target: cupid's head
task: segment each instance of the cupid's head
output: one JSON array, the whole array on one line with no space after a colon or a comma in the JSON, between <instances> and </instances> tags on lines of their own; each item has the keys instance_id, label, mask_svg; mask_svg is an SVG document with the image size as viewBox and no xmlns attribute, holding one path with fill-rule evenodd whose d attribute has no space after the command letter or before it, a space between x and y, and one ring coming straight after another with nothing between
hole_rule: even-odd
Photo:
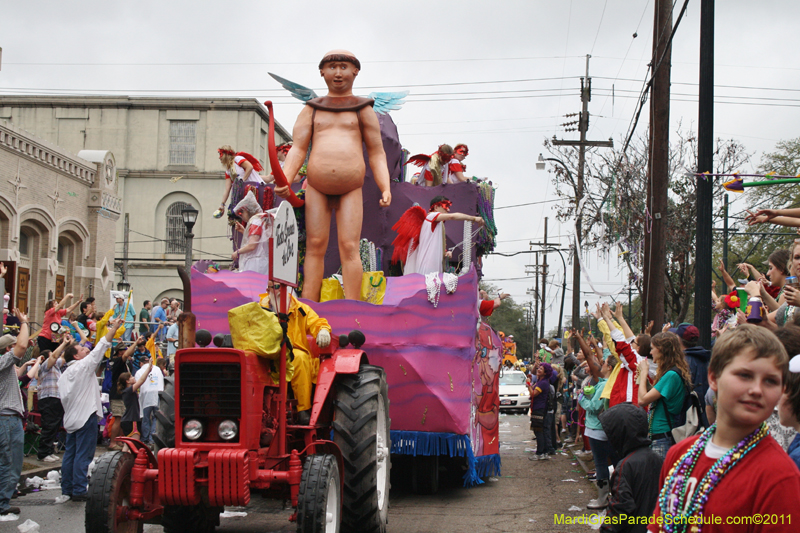
<instances>
[{"instance_id":1,"label":"cupid's head","mask_svg":"<svg viewBox=\"0 0 800 533\"><path fill-rule=\"evenodd\" d=\"M322 71L326 64L332 62L341 62L350 63L358 72L361 68L360 62L351 51L340 49L328 51L319 63L319 69Z\"/></svg>"},{"instance_id":2,"label":"cupid's head","mask_svg":"<svg viewBox=\"0 0 800 533\"><path fill-rule=\"evenodd\" d=\"M346 50L332 50L324 56L319 65L320 73L329 89L329 93L338 96L345 96L350 95L354 81L360 70L360 62L352 53Z\"/></svg>"}]
</instances>

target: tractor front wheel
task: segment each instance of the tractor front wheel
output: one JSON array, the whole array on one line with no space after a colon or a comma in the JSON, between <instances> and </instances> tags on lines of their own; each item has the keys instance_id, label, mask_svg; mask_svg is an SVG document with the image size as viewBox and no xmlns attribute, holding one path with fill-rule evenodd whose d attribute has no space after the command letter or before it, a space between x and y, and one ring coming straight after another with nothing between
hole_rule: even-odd
<instances>
[{"instance_id":1,"label":"tractor front wheel","mask_svg":"<svg viewBox=\"0 0 800 533\"><path fill-rule=\"evenodd\" d=\"M97 464L90 481L88 493L88 499L85 508L85 530L97 533L143 533L143 521L132 521L126 520L126 510L131 487L131 473L135 459L132 454L117 451L104 454Z\"/></svg>"},{"instance_id":2,"label":"tractor front wheel","mask_svg":"<svg viewBox=\"0 0 800 533\"><path fill-rule=\"evenodd\" d=\"M159 409L155 412L156 424L156 428L153 438L156 455L161 448L173 448L175 445L175 393L174 378L170 377L164 377L164 390L159 393Z\"/></svg>"},{"instance_id":3,"label":"tractor front wheel","mask_svg":"<svg viewBox=\"0 0 800 533\"><path fill-rule=\"evenodd\" d=\"M342 498L342 530L355 533L386 533L388 514L390 459L390 427L388 389L384 370L378 366L361 365L358 374L339 375L336 382L333 425L335 442L342 451L344 466L344 492Z\"/></svg>"},{"instance_id":4,"label":"tractor front wheel","mask_svg":"<svg viewBox=\"0 0 800 533\"><path fill-rule=\"evenodd\" d=\"M297 512L297 533L339 533L341 520L341 484L336 457L332 455L314 455L306 458L299 489Z\"/></svg>"}]
</instances>

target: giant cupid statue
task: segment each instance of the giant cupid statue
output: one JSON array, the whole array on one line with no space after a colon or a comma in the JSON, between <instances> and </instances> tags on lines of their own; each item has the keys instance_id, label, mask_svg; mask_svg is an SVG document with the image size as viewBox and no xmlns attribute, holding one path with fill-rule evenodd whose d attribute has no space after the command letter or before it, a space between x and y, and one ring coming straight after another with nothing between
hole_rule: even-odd
<instances>
[{"instance_id":1,"label":"giant cupid statue","mask_svg":"<svg viewBox=\"0 0 800 533\"><path fill-rule=\"evenodd\" d=\"M345 297L349 299L359 299L362 276L362 266L359 250L363 214L362 188L366 171L362 145L366 145L370 165L377 185L382 194L380 205L387 208L391 202L390 179L377 116L373 109L374 99L354 96L352 90L354 81L360 70L360 62L350 51L334 50L325 55L318 66L328 88L328 95L308 100L296 121L293 131L293 145L286 157L282 172L292 181L304 163L309 145L311 149L307 167L306 210L306 251L302 297L318 302L324 271L324 258L328 243L332 212L336 210L336 218ZM290 186L275 188L275 193L285 199L290 196Z\"/></svg>"}]
</instances>

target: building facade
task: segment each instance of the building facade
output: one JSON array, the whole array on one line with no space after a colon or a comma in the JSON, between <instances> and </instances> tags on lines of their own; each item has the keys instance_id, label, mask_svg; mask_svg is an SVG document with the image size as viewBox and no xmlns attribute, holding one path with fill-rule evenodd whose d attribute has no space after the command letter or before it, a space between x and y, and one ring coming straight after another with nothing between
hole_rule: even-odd
<instances>
[{"instance_id":1,"label":"building facade","mask_svg":"<svg viewBox=\"0 0 800 533\"><path fill-rule=\"evenodd\" d=\"M41 323L47 299L60 299L66 294L93 296L101 302L109 302L109 292L114 285L114 243L122 202L118 194L117 170L113 153L105 150L90 150L75 154L0 120L0 258L7 266L6 291L10 293L9 307L17 307L27 312L32 321Z\"/></svg>"},{"instance_id":2,"label":"building facade","mask_svg":"<svg viewBox=\"0 0 800 533\"><path fill-rule=\"evenodd\" d=\"M219 162L217 147L230 144L236 151L245 151L259 159L265 169L261 174L269 174L267 155L268 114L266 108L254 99L1 96L0 101L0 119L32 132L70 151L109 149L116 158L122 221L116 228L115 246L116 256L115 281L125 277L133 290L137 309L145 299L157 300L163 297L182 297L182 289L175 267L183 264L185 256L185 231L181 215L182 210L188 203L200 211L194 229L193 260L206 259L228 262L232 251L226 218L214 219L211 214L218 208L225 189L224 170ZM276 144L286 142L291 138L280 125L276 123ZM126 248L125 227L129 228Z\"/></svg>"}]
</instances>

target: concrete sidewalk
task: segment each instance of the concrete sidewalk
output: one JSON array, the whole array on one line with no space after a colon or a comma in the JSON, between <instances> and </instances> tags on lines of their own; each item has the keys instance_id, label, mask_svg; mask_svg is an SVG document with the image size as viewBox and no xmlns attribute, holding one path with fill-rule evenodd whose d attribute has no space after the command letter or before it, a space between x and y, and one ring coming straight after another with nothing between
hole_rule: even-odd
<instances>
[{"instance_id":1,"label":"concrete sidewalk","mask_svg":"<svg viewBox=\"0 0 800 533\"><path fill-rule=\"evenodd\" d=\"M23 457L23 470L20 477L20 490L25 493L25 481L30 478L37 476L46 479L48 472L56 470L60 470L62 465L63 451L58 454L60 461L52 462L46 462L39 460L35 455ZM108 451L106 446L98 446L95 452L95 460Z\"/></svg>"}]
</instances>

